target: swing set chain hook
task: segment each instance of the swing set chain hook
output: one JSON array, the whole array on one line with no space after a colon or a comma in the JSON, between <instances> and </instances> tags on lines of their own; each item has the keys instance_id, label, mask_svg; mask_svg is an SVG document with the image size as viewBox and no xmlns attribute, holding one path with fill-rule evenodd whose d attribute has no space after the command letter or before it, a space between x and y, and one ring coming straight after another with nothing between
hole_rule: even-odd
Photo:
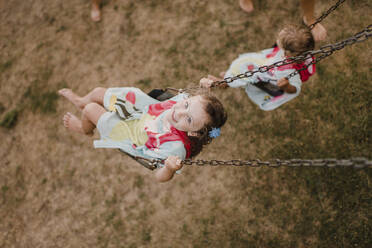
<instances>
[{"instance_id":1,"label":"swing set chain hook","mask_svg":"<svg viewBox=\"0 0 372 248\"><path fill-rule=\"evenodd\" d=\"M310 25L309 26L310 31L312 29L319 23L324 19L332 12L339 7L342 3L346 1L347 0L338 0L338 2L325 12L313 23Z\"/></svg>"},{"instance_id":2,"label":"swing set chain hook","mask_svg":"<svg viewBox=\"0 0 372 248\"><path fill-rule=\"evenodd\" d=\"M207 165L216 166L220 165L229 166L237 166L260 167L264 167L264 166L276 168L281 166L294 167L331 167L329 168L338 167L349 167L357 169L360 168L372 168L372 161L365 158L339 159L330 159L293 159L285 160L275 159L268 161L261 161L260 159L242 160L200 160L202 159L195 160L187 159L182 161L182 165L192 165L203 166Z\"/></svg>"}]
</instances>

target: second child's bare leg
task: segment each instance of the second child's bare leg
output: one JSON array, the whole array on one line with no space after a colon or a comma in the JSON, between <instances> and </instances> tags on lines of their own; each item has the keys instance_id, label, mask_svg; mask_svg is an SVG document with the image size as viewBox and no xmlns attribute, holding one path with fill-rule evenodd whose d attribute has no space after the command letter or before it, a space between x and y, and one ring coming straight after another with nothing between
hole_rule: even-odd
<instances>
[{"instance_id":1,"label":"second child's bare leg","mask_svg":"<svg viewBox=\"0 0 372 248\"><path fill-rule=\"evenodd\" d=\"M303 11L303 19L305 24L309 26L309 25L313 24L316 20L315 15L314 17L315 0L301 0L300 3L301 3L301 7ZM325 39L327 35L327 32L325 28L319 23L315 25L315 26L311 31L314 37L315 42L316 41L320 41Z\"/></svg>"},{"instance_id":2,"label":"second child's bare leg","mask_svg":"<svg viewBox=\"0 0 372 248\"><path fill-rule=\"evenodd\" d=\"M82 110L87 104L92 103L92 102L97 103L103 106L103 103L104 95L107 89L101 87L97 87L90 92L86 95L82 97L81 97L76 94L70 89L65 88L58 91L59 94L67 99L71 102L78 108Z\"/></svg>"}]
</instances>

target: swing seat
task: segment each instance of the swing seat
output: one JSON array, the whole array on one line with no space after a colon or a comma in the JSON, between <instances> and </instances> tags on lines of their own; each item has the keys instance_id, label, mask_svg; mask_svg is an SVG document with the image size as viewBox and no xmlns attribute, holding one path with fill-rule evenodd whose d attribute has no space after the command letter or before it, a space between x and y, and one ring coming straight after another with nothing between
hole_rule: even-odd
<instances>
[{"instance_id":1,"label":"swing seat","mask_svg":"<svg viewBox=\"0 0 372 248\"><path fill-rule=\"evenodd\" d=\"M119 151L130 157L137 162L146 168L152 170L156 169L157 167L156 165L152 163L147 160L143 159L139 157L136 157L132 155L127 153L122 150L119 149Z\"/></svg>"},{"instance_id":2,"label":"swing seat","mask_svg":"<svg viewBox=\"0 0 372 248\"><path fill-rule=\"evenodd\" d=\"M176 96L167 90L165 90L156 88L154 89L148 93L149 96L159 101L164 101L169 99Z\"/></svg>"}]
</instances>

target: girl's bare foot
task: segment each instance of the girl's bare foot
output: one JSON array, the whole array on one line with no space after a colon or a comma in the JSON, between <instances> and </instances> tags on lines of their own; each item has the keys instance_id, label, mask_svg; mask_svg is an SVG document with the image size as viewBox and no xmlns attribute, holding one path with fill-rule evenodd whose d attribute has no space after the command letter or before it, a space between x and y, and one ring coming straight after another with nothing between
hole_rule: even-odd
<instances>
[{"instance_id":1,"label":"girl's bare foot","mask_svg":"<svg viewBox=\"0 0 372 248\"><path fill-rule=\"evenodd\" d=\"M254 9L253 5L252 0L240 0L239 2L240 6L245 12L249 13L253 11Z\"/></svg>"},{"instance_id":2,"label":"girl's bare foot","mask_svg":"<svg viewBox=\"0 0 372 248\"><path fill-rule=\"evenodd\" d=\"M68 112L64 115L63 119L63 123L66 128L72 131L82 133L84 134L84 132L82 128L82 122L74 115L69 112Z\"/></svg>"},{"instance_id":3,"label":"girl's bare foot","mask_svg":"<svg viewBox=\"0 0 372 248\"><path fill-rule=\"evenodd\" d=\"M101 19L101 13L99 5L95 3L92 3L91 16L92 21L97 22L99 22Z\"/></svg>"},{"instance_id":4,"label":"girl's bare foot","mask_svg":"<svg viewBox=\"0 0 372 248\"><path fill-rule=\"evenodd\" d=\"M84 104L81 100L81 98L77 95L70 89L65 88L58 91L59 94L67 99L75 105L78 109L82 110L84 108Z\"/></svg>"},{"instance_id":5,"label":"girl's bare foot","mask_svg":"<svg viewBox=\"0 0 372 248\"><path fill-rule=\"evenodd\" d=\"M88 135L90 136L93 135L93 132L88 133L84 132L83 128L82 127L82 121L74 115L69 112L68 112L64 115L63 119L63 123L66 128L72 131Z\"/></svg>"}]
</instances>

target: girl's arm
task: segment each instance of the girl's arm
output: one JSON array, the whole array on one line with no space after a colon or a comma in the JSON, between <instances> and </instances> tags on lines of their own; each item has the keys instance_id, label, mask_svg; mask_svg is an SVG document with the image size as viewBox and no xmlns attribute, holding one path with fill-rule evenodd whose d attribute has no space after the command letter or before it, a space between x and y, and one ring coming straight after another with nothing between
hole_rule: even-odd
<instances>
[{"instance_id":1,"label":"girl's arm","mask_svg":"<svg viewBox=\"0 0 372 248\"><path fill-rule=\"evenodd\" d=\"M155 178L156 176L157 181L161 182L165 182L171 180L176 171L182 168L181 160L176 156L169 156L165 161L165 166L156 171Z\"/></svg>"}]
</instances>

